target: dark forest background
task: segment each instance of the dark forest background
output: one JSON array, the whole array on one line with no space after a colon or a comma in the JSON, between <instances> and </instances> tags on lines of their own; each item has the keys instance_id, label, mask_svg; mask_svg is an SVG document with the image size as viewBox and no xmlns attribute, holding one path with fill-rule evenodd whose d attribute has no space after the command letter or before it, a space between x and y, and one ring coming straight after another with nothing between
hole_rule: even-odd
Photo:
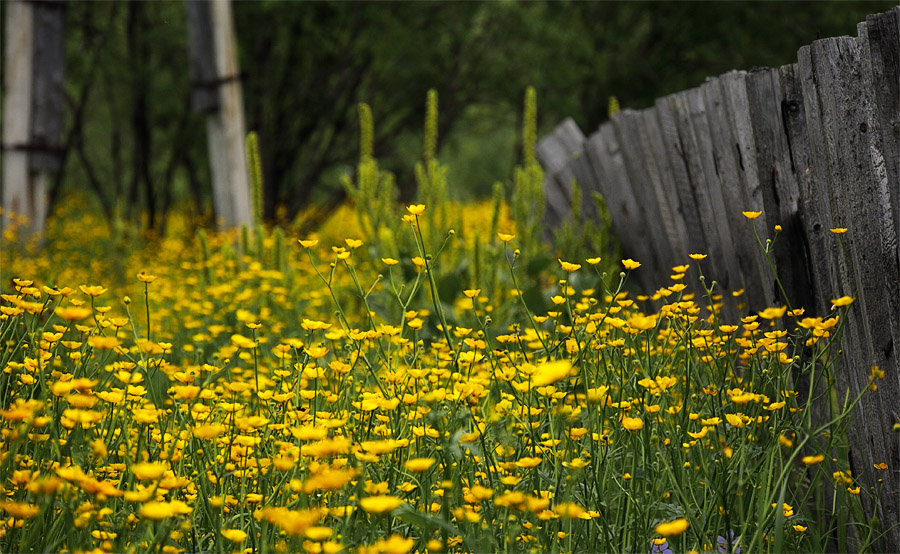
<instances>
[{"instance_id":1,"label":"dark forest background","mask_svg":"<svg viewBox=\"0 0 900 554\"><path fill-rule=\"evenodd\" d=\"M353 170L358 153L357 103L369 102L375 117L375 153L382 166L396 173L402 198L413 197L413 163L420 158L426 92L433 87L440 94L439 159L450 167L450 184L457 199L488 197L495 181L510 182L517 157L522 98L527 85L538 91L540 135L569 115L587 132L607 118L609 96L616 96L623 107L642 108L657 97L700 84L704 79L730 70L779 65L795 60L797 49L820 37L856 34L855 24L868 14L890 9L890 2L748 2L744 3L542 2L260 2L234 2L247 129L259 132L265 186L264 211L266 221L291 222L305 207L338 202L342 196L341 175ZM152 208L155 223L176 206L197 217L210 217L212 206L204 118L191 110L184 2L70 2L66 4L66 92L65 163L50 193L53 202L82 189L110 216L124 216Z\"/></svg>"}]
</instances>

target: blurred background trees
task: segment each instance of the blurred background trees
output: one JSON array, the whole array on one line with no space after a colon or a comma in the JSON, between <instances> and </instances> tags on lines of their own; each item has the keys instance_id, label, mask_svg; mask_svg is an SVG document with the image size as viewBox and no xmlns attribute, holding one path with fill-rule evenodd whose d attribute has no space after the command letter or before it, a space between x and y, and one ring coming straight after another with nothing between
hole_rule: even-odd
<instances>
[{"instance_id":1,"label":"blurred background trees","mask_svg":"<svg viewBox=\"0 0 900 554\"><path fill-rule=\"evenodd\" d=\"M375 123L374 151L381 165L397 174L401 198L410 199L415 186L414 163L422 157L422 124L427 90L436 88L440 99L438 158L451 167L450 184L456 198L489 197L494 181L510 182L518 151L521 99L528 84L538 89L540 134L568 115L585 130L593 129L607 117L608 97L616 95L624 107L646 107L657 97L700 84L705 77L734 69L779 65L793 59L798 48L820 37L854 34L856 21L893 6L891 2L654 3L598 2L387 2L235 2L233 6L248 130L258 131L264 178L264 218L269 222L291 222L309 206L329 206L342 200L341 176L354 170L358 154L357 103L365 102L372 106ZM203 116L191 111L185 3L168 0L153 2L66 2L66 116L62 144L63 167L49 188L51 204L73 191L86 191L112 222L142 219L144 227L161 228L174 205L200 220L214 214Z\"/></svg>"}]
</instances>

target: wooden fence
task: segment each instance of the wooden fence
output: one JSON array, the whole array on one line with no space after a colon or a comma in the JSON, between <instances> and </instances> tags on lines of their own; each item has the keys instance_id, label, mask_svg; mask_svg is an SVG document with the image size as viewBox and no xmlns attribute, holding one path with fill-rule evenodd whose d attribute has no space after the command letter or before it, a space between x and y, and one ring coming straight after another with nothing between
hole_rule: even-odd
<instances>
[{"instance_id":1,"label":"wooden fence","mask_svg":"<svg viewBox=\"0 0 900 554\"><path fill-rule=\"evenodd\" d=\"M821 39L799 49L797 62L780 68L730 72L695 88L658 99L650 109L620 111L587 138L572 120L566 120L537 144L538 156L546 169L547 221L552 226L568 216L573 178L585 194L602 193L626 255L642 262L639 278L646 291L664 284L672 266L690 262L689 253L705 253L704 274L726 298L741 288L749 311L790 303L818 316L828 313L833 297L855 296L842 341L843 354L837 372L839 389L854 395L866 386L872 365L886 371L876 393L864 395L850 428L852 473L870 483L884 477L884 488L877 511L885 535L879 547L887 551L900 550L900 434L892 430L900 421L900 346L900 257L896 235L900 227L900 7L885 13L871 15L858 25L858 36ZM763 241L775 238L775 225L781 225L773 251L774 264L787 294L779 289L753 230ZM741 211L760 211L764 215L751 222ZM890 471L876 473L872 464L886 461ZM848 228L842 236L830 232L833 228Z\"/></svg>"}]
</instances>

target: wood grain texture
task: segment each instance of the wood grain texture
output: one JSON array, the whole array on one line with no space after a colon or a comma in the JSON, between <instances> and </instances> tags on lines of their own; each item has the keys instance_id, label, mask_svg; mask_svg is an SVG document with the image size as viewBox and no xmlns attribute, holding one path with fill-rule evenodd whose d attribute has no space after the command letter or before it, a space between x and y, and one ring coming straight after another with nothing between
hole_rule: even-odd
<instances>
[{"instance_id":1,"label":"wood grain texture","mask_svg":"<svg viewBox=\"0 0 900 554\"><path fill-rule=\"evenodd\" d=\"M595 173L597 187L600 193L605 198L613 226L622 243L624 256L641 260L644 270L637 273L638 281L645 291L659 285L657 280L661 270L657 249L648 247L652 240L644 205L638 199L626 168L622 150L617 139L615 127L611 122L607 122L588 138L585 147L585 156Z\"/></svg>"}]
</instances>

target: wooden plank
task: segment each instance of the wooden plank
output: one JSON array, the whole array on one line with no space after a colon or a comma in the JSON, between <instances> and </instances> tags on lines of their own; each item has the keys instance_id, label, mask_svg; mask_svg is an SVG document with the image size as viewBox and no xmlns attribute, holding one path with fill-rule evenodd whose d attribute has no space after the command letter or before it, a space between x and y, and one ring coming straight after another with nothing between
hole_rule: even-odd
<instances>
[{"instance_id":1,"label":"wooden plank","mask_svg":"<svg viewBox=\"0 0 900 554\"><path fill-rule=\"evenodd\" d=\"M688 254L693 253L709 254L714 239L706 238L701 218L707 215L701 212L695 199L684 154L684 149L677 125L677 120L673 103L674 95L658 99L655 103L655 113L661 138L662 149L657 151L660 158L660 165L664 174L671 175L675 192L680 202L680 209L678 213L683 221L684 228L686 232ZM685 257L682 263L687 263L690 259Z\"/></svg>"},{"instance_id":2,"label":"wooden plank","mask_svg":"<svg viewBox=\"0 0 900 554\"><path fill-rule=\"evenodd\" d=\"M813 264L812 270L816 279L816 289L814 293L815 315L825 315L830 308L830 299L842 295L838 267L838 243L829 230L835 227L831 219L831 203L825 187L824 156L820 140L822 129L818 95L813 70L811 46L804 46L798 52L798 75L803 113L802 123L799 118L792 121L804 124L806 135L800 143L808 148L808 156L806 160L794 157L796 163L806 163L796 169L803 174L798 177L802 217L807 234L807 242Z\"/></svg>"},{"instance_id":3,"label":"wooden plank","mask_svg":"<svg viewBox=\"0 0 900 554\"><path fill-rule=\"evenodd\" d=\"M797 235L791 238L800 244L796 267L806 267L806 280L809 284L806 309L810 315L825 315L830 307L830 300L832 293L832 265L828 262L833 239L827 226L823 225L823 206L814 190L812 155L810 150L806 102L798 63L780 68L779 77L783 97L781 111L797 192L798 215L796 229ZM808 47L799 55L808 61Z\"/></svg>"},{"instance_id":4,"label":"wooden plank","mask_svg":"<svg viewBox=\"0 0 900 554\"><path fill-rule=\"evenodd\" d=\"M768 227L765 215L764 192L757 166L756 143L754 136L746 82L747 72L730 72L720 77L727 122L736 160L737 183L729 183L731 185L737 184L740 192L740 211L756 211L763 212L763 216L751 221L745 220L743 224L756 230L753 242L742 246L749 249L753 273L746 276L746 283L757 282L748 292L747 297L749 307L753 312L778 304L775 292L775 281L763 250L763 246L771 231Z\"/></svg>"},{"instance_id":5,"label":"wooden plank","mask_svg":"<svg viewBox=\"0 0 900 554\"><path fill-rule=\"evenodd\" d=\"M649 155L645 160L646 169L659 211L660 222L665 230L670 248L660 253L660 260L664 265L663 270L669 270L674 266L689 262L688 254L692 251L692 239L689 235L682 212L681 200L678 194L674 179L669 169L665 153L664 141L654 107L640 112L637 122L638 141ZM660 242L660 248L665 244Z\"/></svg>"},{"instance_id":6,"label":"wooden plank","mask_svg":"<svg viewBox=\"0 0 900 554\"><path fill-rule=\"evenodd\" d=\"M757 253L759 248L751 226L741 212L747 208L739 172L741 162L733 133L729 111L729 103L726 99L724 80L737 77L727 74L719 78L708 81L701 87L711 136L713 161L719 186L726 209L725 213L731 233L734 246L734 256L737 260L744 292L741 303L757 308L765 301L757 263Z\"/></svg>"},{"instance_id":7,"label":"wooden plank","mask_svg":"<svg viewBox=\"0 0 900 554\"><path fill-rule=\"evenodd\" d=\"M572 118L567 118L558 125L546 136L539 140L535 146L535 152L546 173L551 174L558 171L567 165L573 154L581 150L585 138L581 130Z\"/></svg>"},{"instance_id":8,"label":"wooden plank","mask_svg":"<svg viewBox=\"0 0 900 554\"><path fill-rule=\"evenodd\" d=\"M543 220L548 230L557 228L562 222L570 217L571 193L571 183L574 175L569 168L569 164L572 157L582 150L584 136L572 118L568 118L560 124L556 126L550 134L542 138L535 146L535 152L544 169L545 177L544 187L546 203L546 209Z\"/></svg>"},{"instance_id":9,"label":"wooden plank","mask_svg":"<svg viewBox=\"0 0 900 554\"><path fill-rule=\"evenodd\" d=\"M713 250L718 258L716 271L708 277L708 284L714 283L714 298L717 294L722 295L722 315L726 321L737 321L740 315L732 298L731 292L745 288L732 233L732 219L728 213L734 209L729 207L724 196L715 154L715 137L706 105L706 94L701 86L685 92L683 105L679 106L679 111L687 116L688 120L681 123L681 128L691 130L690 140L682 138L686 155L691 162L691 181L695 188L695 196L708 207L704 208L712 213L710 222L714 225L717 238L717 247Z\"/></svg>"},{"instance_id":10,"label":"wooden plank","mask_svg":"<svg viewBox=\"0 0 900 554\"><path fill-rule=\"evenodd\" d=\"M874 365L884 368L892 364L892 319L896 318L896 299L888 298L888 280L898 281L896 264L887 263L882 246L884 235L893 233L893 219L889 211L890 201L881 153L873 150L874 142L870 131L877 125L873 110L874 96L864 70L868 47L863 48L860 40L846 37L817 41L812 44L812 60L822 114L823 140L827 163L825 167L833 222L851 230L841 239L847 255L840 259L841 280L849 294L859 294L849 313L848 326L856 332L847 335L842 345L845 356L845 369L838 377L839 386L849 389L851 394L865 387L869 368ZM892 442L892 420L887 416L896 398L868 394L863 397L852 425L853 471L861 477L872 477L872 464L884 461L895 468L900 459ZM882 501L883 521L896 521L897 511L896 495Z\"/></svg>"},{"instance_id":11,"label":"wooden plank","mask_svg":"<svg viewBox=\"0 0 900 554\"><path fill-rule=\"evenodd\" d=\"M597 185L606 202L614 228L622 243L624 256L641 261L643 268L637 274L639 283L645 291L651 291L659 285L660 265L658 261L656 249L650 246L653 240L643 205L637 198L634 185L630 182L621 148L612 122L606 122L593 134L588 138L585 147L585 154L596 174Z\"/></svg>"},{"instance_id":12,"label":"wooden plank","mask_svg":"<svg viewBox=\"0 0 900 554\"><path fill-rule=\"evenodd\" d=\"M799 265L804 263L804 246L798 235L799 188L793 170L781 108L783 99L778 70L765 69L748 73L746 81L748 100L756 148L757 175L760 180L760 190L763 201L767 236L775 237L774 227L779 224L782 229L772 246L771 253L781 286L775 286L775 303L793 306L811 306L810 289L805 266L795 267L795 260Z\"/></svg>"},{"instance_id":13,"label":"wooden plank","mask_svg":"<svg viewBox=\"0 0 900 554\"><path fill-rule=\"evenodd\" d=\"M721 247L722 266L725 273L718 284L728 293L744 287L736 254L728 212L733 210L727 204L719 178L715 155L714 143L715 139L708 116L704 89L700 87L688 91L688 107L696 141L697 155L702 168L704 178L701 184L704 188L702 193L708 197L717 227L717 232Z\"/></svg>"},{"instance_id":14,"label":"wooden plank","mask_svg":"<svg viewBox=\"0 0 900 554\"><path fill-rule=\"evenodd\" d=\"M596 173L592 166L591 161L586 154L586 140L582 145L582 149L575 153L569 163L569 168L581 191L581 217L583 221L587 221L600 222L600 213L598 209L598 205L595 199L595 195L600 194Z\"/></svg>"},{"instance_id":15,"label":"wooden plank","mask_svg":"<svg viewBox=\"0 0 900 554\"><path fill-rule=\"evenodd\" d=\"M870 55L870 77L875 97L875 107L881 138L881 153L885 163L886 176L889 189L893 222L895 231L900 230L900 7L884 13L867 16L867 30Z\"/></svg>"},{"instance_id":16,"label":"wooden plank","mask_svg":"<svg viewBox=\"0 0 900 554\"><path fill-rule=\"evenodd\" d=\"M892 377L879 383L878 395L866 395L859 409L869 418L875 418L881 434L870 438L875 458L866 467L870 479L883 478L887 490L900 491L900 472L894 471L886 475L873 475L872 464L884 460L891 467L900 468L900 448L892 435L897 399L900 395L900 361L893 349L900 344L900 267L897 242L897 212L899 188L896 179L892 185L884 151L897 152L897 145L892 136L883 134L884 115L889 114L890 106L879 106L879 95L875 87L884 85L883 78L886 69L896 77L900 71L896 64L900 44L896 43L897 13L896 9L883 15L890 33L887 39L879 35L876 27L870 35L868 21L859 24L859 38L861 75L852 92L862 93L863 120L855 129L860 139L859 155L861 163L854 165L853 177L861 178L860 184L865 184L865 193L861 195L860 215L869 229L858 246L862 253L859 262L866 302L863 307L874 355L872 362ZM868 506L880 510L882 521L900 521L900 496L890 495L876 506ZM900 529L892 528L880 544L882 548L900 544ZM878 43L874 49L879 56L876 61L871 58L873 38Z\"/></svg>"},{"instance_id":17,"label":"wooden plank","mask_svg":"<svg viewBox=\"0 0 900 554\"><path fill-rule=\"evenodd\" d=\"M644 114L631 110L623 110L616 115L613 120L622 151L630 182L634 188L636 198L643 208L646 215L645 222L650 233L651 241L645 247L655 249L657 259L663 270L671 266L676 258L673 253L687 251L680 244L680 235L674 230L674 223L666 200L658 190L658 180L656 162L656 152L639 130L644 120ZM661 275L656 275L655 287L662 286Z\"/></svg>"},{"instance_id":18,"label":"wooden plank","mask_svg":"<svg viewBox=\"0 0 900 554\"><path fill-rule=\"evenodd\" d=\"M715 289L726 286L730 279L724 254L725 242L720 235L720 227L724 220L724 211L717 212L715 208L708 177L706 173L708 168L704 163L701 143L709 144L709 130L705 120L705 109L700 88L695 88L668 97L676 120L680 146L677 152L678 157L673 160L673 164L681 162L686 170L686 176L699 216L699 222L706 244L704 252L709 256L703 265L707 286L711 286L714 280L717 284ZM730 232L725 225L724 231L730 244ZM724 290L714 290L714 294L721 294ZM695 125L695 117L698 121L699 125Z\"/></svg>"}]
</instances>

